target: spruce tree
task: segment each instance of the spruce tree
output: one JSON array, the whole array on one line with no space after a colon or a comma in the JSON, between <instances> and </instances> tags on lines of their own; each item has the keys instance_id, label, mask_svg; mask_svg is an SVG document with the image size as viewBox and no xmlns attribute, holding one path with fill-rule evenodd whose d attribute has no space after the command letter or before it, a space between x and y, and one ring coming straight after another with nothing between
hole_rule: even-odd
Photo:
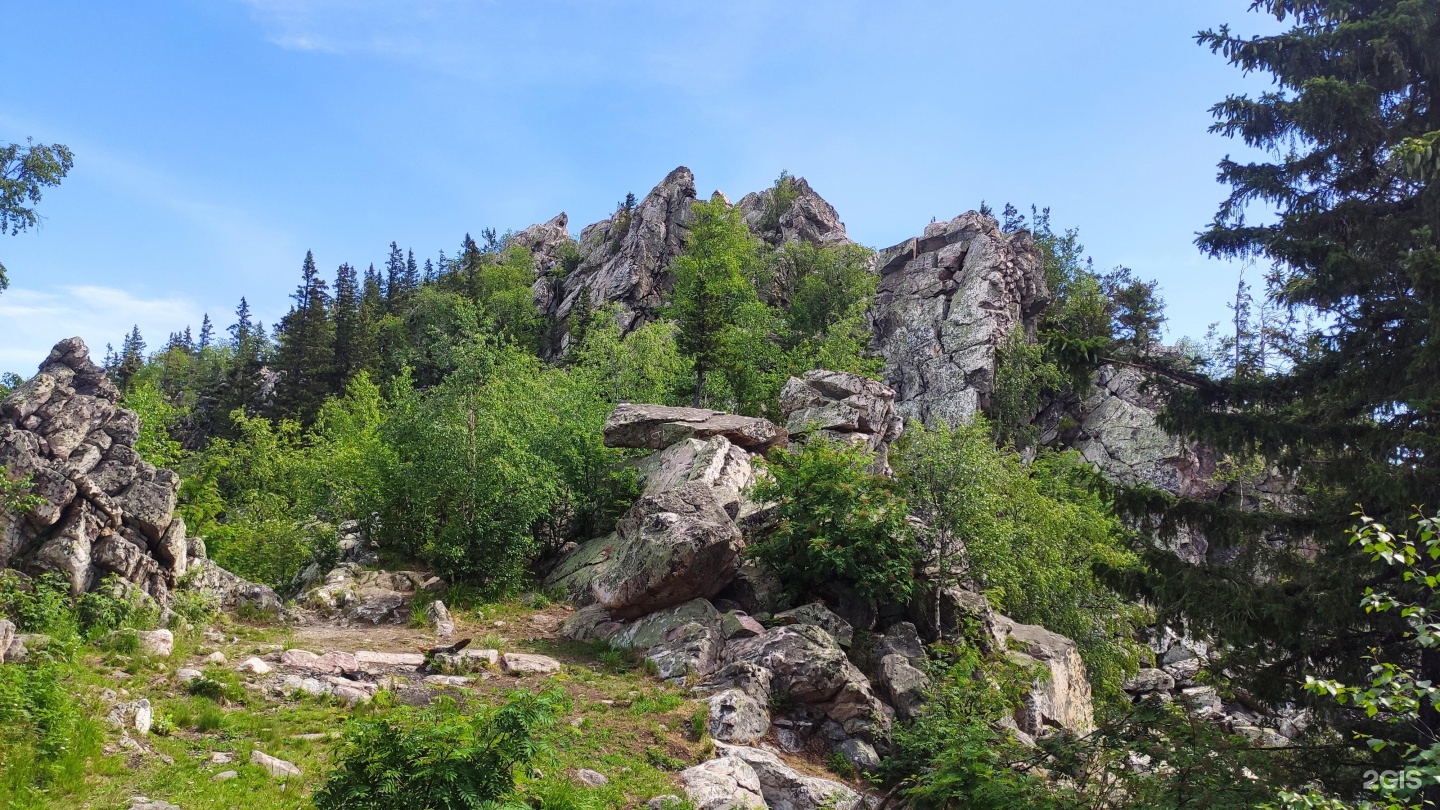
<instances>
[{"instance_id":1,"label":"spruce tree","mask_svg":"<svg viewBox=\"0 0 1440 810\"><path fill-rule=\"evenodd\" d=\"M124 339L115 373L116 382L122 392L128 391L135 374L144 367L146 343L143 339L137 325L133 325L131 331Z\"/></svg>"},{"instance_id":2,"label":"spruce tree","mask_svg":"<svg viewBox=\"0 0 1440 810\"><path fill-rule=\"evenodd\" d=\"M336 277L334 300L334 358L335 380L332 386L337 390L342 390L346 382L358 371L362 369L360 365L360 289L355 269L347 263L339 266Z\"/></svg>"},{"instance_id":3,"label":"spruce tree","mask_svg":"<svg viewBox=\"0 0 1440 810\"><path fill-rule=\"evenodd\" d=\"M385 298L388 312L395 312L405 297L405 287L406 265L403 252L398 248L398 244L392 241L385 271Z\"/></svg>"},{"instance_id":4,"label":"spruce tree","mask_svg":"<svg viewBox=\"0 0 1440 810\"><path fill-rule=\"evenodd\" d=\"M282 320L277 330L279 342L277 361L282 377L277 387L275 415L299 419L303 424L313 421L326 397L334 391L334 326L330 317L330 297L327 284L317 271L312 253L307 251L300 282L292 296L293 306Z\"/></svg>"},{"instance_id":5,"label":"spruce tree","mask_svg":"<svg viewBox=\"0 0 1440 810\"><path fill-rule=\"evenodd\" d=\"M211 346L213 342L213 324L207 313L204 313L197 346L199 351L203 352Z\"/></svg>"},{"instance_id":6,"label":"spruce tree","mask_svg":"<svg viewBox=\"0 0 1440 810\"><path fill-rule=\"evenodd\" d=\"M700 407L708 373L718 369L722 361L726 332L734 326L742 307L758 299L750 277L756 252L748 229L736 210L720 199L694 204L695 218L690 227L684 252L674 263L675 287L668 314L679 323L678 343L681 351L691 358L696 376L693 405Z\"/></svg>"},{"instance_id":7,"label":"spruce tree","mask_svg":"<svg viewBox=\"0 0 1440 810\"><path fill-rule=\"evenodd\" d=\"M1223 564L1182 565L1163 552L1152 555L1158 570L1153 597L1193 632L1213 636L1233 648L1224 671L1256 698L1289 699L1307 674L1360 682L1372 663L1366 655L1418 667L1423 678L1440 683L1440 649L1428 645L1418 661L1405 659L1405 622L1392 612L1365 612L1354 595L1366 587L1403 593L1408 586L1345 541L1356 504L1385 523L1400 526L1417 506L1434 507L1440 488L1440 184L1430 168L1440 123L1440 3L1405 0L1268 0L1251 5L1290 24L1281 34L1243 38L1222 27L1197 38L1242 71L1270 73L1275 89L1258 96L1233 95L1214 107L1215 131L1266 151L1254 162L1224 159L1219 177L1231 190L1197 244L1214 257L1258 260L1272 264L1266 299L1298 333L1289 339L1299 349L1279 367L1244 350L1255 342L1245 323L1246 289L1236 295L1237 346L1230 374L1170 391L1161 424L1234 458L1274 467L1296 484L1296 490L1257 508L1233 496L1220 502L1150 498L1137 511L1163 510L1162 536L1185 526L1200 531ZM1426 701L1418 737L1425 746L1440 738L1440 717ZM1296 326L1313 314L1315 328Z\"/></svg>"}]
</instances>

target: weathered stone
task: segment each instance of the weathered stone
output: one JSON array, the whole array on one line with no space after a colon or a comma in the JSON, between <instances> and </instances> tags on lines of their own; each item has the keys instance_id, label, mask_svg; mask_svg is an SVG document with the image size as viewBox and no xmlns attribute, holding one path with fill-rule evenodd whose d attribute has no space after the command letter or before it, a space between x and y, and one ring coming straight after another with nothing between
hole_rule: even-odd
<instances>
[{"instance_id":1,"label":"weathered stone","mask_svg":"<svg viewBox=\"0 0 1440 810\"><path fill-rule=\"evenodd\" d=\"M783 624L809 624L824 629L843 647L849 647L853 640L853 629L850 624L820 603L816 602L803 605L775 615L776 622Z\"/></svg>"},{"instance_id":2,"label":"weathered stone","mask_svg":"<svg viewBox=\"0 0 1440 810\"><path fill-rule=\"evenodd\" d=\"M689 799L697 810L768 810L768 806L762 795L759 777L754 769L742 759L732 756L722 756L679 772L679 778Z\"/></svg>"},{"instance_id":3,"label":"weathered stone","mask_svg":"<svg viewBox=\"0 0 1440 810\"><path fill-rule=\"evenodd\" d=\"M766 630L758 621L741 611L728 611L721 616L721 632L726 640L742 638L749 638L763 634Z\"/></svg>"},{"instance_id":4,"label":"weathered stone","mask_svg":"<svg viewBox=\"0 0 1440 810\"><path fill-rule=\"evenodd\" d=\"M931 222L921 236L880 252L875 263L881 277L873 312L874 334L871 347L884 359L884 380L896 391L896 405L902 415L931 425L943 422L953 425L968 423L987 404L993 391L996 353L1016 330L1032 336L1038 319L1049 299L1040 252L1028 232L1004 233L994 218L971 211L947 222Z\"/></svg>"},{"instance_id":5,"label":"weathered stone","mask_svg":"<svg viewBox=\"0 0 1440 810\"><path fill-rule=\"evenodd\" d=\"M241 662L235 669L239 672L258 675L264 675L272 672L272 667L260 658L252 656Z\"/></svg>"},{"instance_id":6,"label":"weathered stone","mask_svg":"<svg viewBox=\"0 0 1440 810\"><path fill-rule=\"evenodd\" d=\"M752 232L772 245L798 242L827 245L852 245L835 209L815 192L804 178L796 177L788 180L791 197L789 204L782 210L778 210L773 188L747 194L736 205L743 220Z\"/></svg>"},{"instance_id":7,"label":"weathered stone","mask_svg":"<svg viewBox=\"0 0 1440 810\"><path fill-rule=\"evenodd\" d=\"M728 584L739 566L741 542L740 533L718 502L711 487L694 480L676 489L639 498L617 525L618 539L603 565L597 567L590 587L596 601L617 617L636 617L695 598L713 596Z\"/></svg>"},{"instance_id":8,"label":"weathered stone","mask_svg":"<svg viewBox=\"0 0 1440 810\"><path fill-rule=\"evenodd\" d=\"M606 640L621 630L623 625L615 621L603 607L596 603L579 609L566 618L561 627L561 636L576 641L589 641Z\"/></svg>"},{"instance_id":9,"label":"weathered stone","mask_svg":"<svg viewBox=\"0 0 1440 810\"><path fill-rule=\"evenodd\" d=\"M579 783L588 787L595 788L602 787L609 784L609 779L603 774L597 771L590 769L578 769L575 773L576 779Z\"/></svg>"},{"instance_id":10,"label":"weathered stone","mask_svg":"<svg viewBox=\"0 0 1440 810\"><path fill-rule=\"evenodd\" d=\"M741 416L712 410L643 404L621 403L610 415L604 428L604 441L607 446L661 450L687 439L707 439L714 436L723 436L735 445L754 452L763 452L786 443L788 438L785 430L762 418Z\"/></svg>"},{"instance_id":11,"label":"weathered stone","mask_svg":"<svg viewBox=\"0 0 1440 810\"><path fill-rule=\"evenodd\" d=\"M176 493L173 489L153 483L136 480L115 501L124 512L145 534L153 542L158 542L169 525L176 503Z\"/></svg>"},{"instance_id":12,"label":"weathered stone","mask_svg":"<svg viewBox=\"0 0 1440 810\"><path fill-rule=\"evenodd\" d=\"M542 655L518 653L505 653L500 656L501 669L506 673L519 676L535 674L540 675L548 675L560 671L561 664L554 659Z\"/></svg>"},{"instance_id":13,"label":"weathered stone","mask_svg":"<svg viewBox=\"0 0 1440 810\"><path fill-rule=\"evenodd\" d=\"M16 626L9 620L4 618L0 618L0 663L6 662L7 658L7 653L16 636Z\"/></svg>"},{"instance_id":14,"label":"weathered stone","mask_svg":"<svg viewBox=\"0 0 1440 810\"><path fill-rule=\"evenodd\" d=\"M279 779L303 776L301 770L293 763L268 755L256 749L251 752L250 763L258 765L273 777Z\"/></svg>"},{"instance_id":15,"label":"weathered stone","mask_svg":"<svg viewBox=\"0 0 1440 810\"><path fill-rule=\"evenodd\" d=\"M895 406L895 392L883 383L852 373L815 370L804 373L803 378L790 378L780 392L780 407L786 418L786 430L793 436L806 436L814 432L838 440L863 444L876 458L870 470L878 474L891 474L888 459L889 445L902 433L903 421Z\"/></svg>"},{"instance_id":16,"label":"weathered stone","mask_svg":"<svg viewBox=\"0 0 1440 810\"><path fill-rule=\"evenodd\" d=\"M617 325L626 334L656 316L673 284L673 276L667 271L674 259L682 252L687 227L694 217L692 206L696 199L693 175L688 169L679 166L631 209L618 211L610 218L583 228L578 247L580 260L574 269L562 274L546 273L538 276L532 290L534 301L547 322L559 325L559 332L551 337L542 349L547 359L561 355L569 345L568 316L583 295L596 310L613 301L618 306Z\"/></svg>"},{"instance_id":17,"label":"weathered stone","mask_svg":"<svg viewBox=\"0 0 1440 810\"><path fill-rule=\"evenodd\" d=\"M747 613L752 616L771 615L788 609L792 604L785 593L784 585L770 568L757 560L744 559L729 586L720 592L717 597L735 602Z\"/></svg>"},{"instance_id":18,"label":"weathered stone","mask_svg":"<svg viewBox=\"0 0 1440 810\"><path fill-rule=\"evenodd\" d=\"M1084 664L1074 641L1038 626L1018 624L1003 617L997 617L1007 628L1013 657L1025 664L1037 663L1048 670L1049 676L1033 684L1015 718L1019 729L1032 736L1039 736L1048 729L1059 728L1078 734L1085 734L1094 729L1091 691Z\"/></svg>"},{"instance_id":19,"label":"weathered stone","mask_svg":"<svg viewBox=\"0 0 1440 810\"><path fill-rule=\"evenodd\" d=\"M925 692L930 683L929 677L912 663L905 655L892 653L881 658L875 685L887 699L901 719L911 719L917 716L923 703Z\"/></svg>"},{"instance_id":20,"label":"weathered stone","mask_svg":"<svg viewBox=\"0 0 1440 810\"><path fill-rule=\"evenodd\" d=\"M215 774L212 778L212 781L226 781L237 778L239 776L238 771L232 770L227 770Z\"/></svg>"},{"instance_id":21,"label":"weathered stone","mask_svg":"<svg viewBox=\"0 0 1440 810\"><path fill-rule=\"evenodd\" d=\"M1169 691L1175 688L1175 680L1171 675L1160 669L1146 668L1139 671L1122 685L1124 691L1132 693L1143 693L1157 691Z\"/></svg>"},{"instance_id":22,"label":"weathered stone","mask_svg":"<svg viewBox=\"0 0 1440 810\"><path fill-rule=\"evenodd\" d=\"M733 688L719 692L707 699L708 707L707 730L714 739L737 744L753 744L765 736L770 729L770 718L766 707L742 690Z\"/></svg>"},{"instance_id":23,"label":"weathered stone","mask_svg":"<svg viewBox=\"0 0 1440 810\"><path fill-rule=\"evenodd\" d=\"M685 439L637 461L639 480L646 494L654 494L677 488L691 481L700 481L714 489L717 501L732 519L738 515L743 501L742 493L754 482L754 476L749 453L735 446L723 436L715 436L706 440Z\"/></svg>"},{"instance_id":24,"label":"weathered stone","mask_svg":"<svg viewBox=\"0 0 1440 810\"><path fill-rule=\"evenodd\" d=\"M858 810L864 806L862 798L853 790L839 782L803 775L786 765L774 753L757 748L716 742L716 753L723 759L739 760L749 766L757 776L762 796L768 807L774 810Z\"/></svg>"},{"instance_id":25,"label":"weathered stone","mask_svg":"<svg viewBox=\"0 0 1440 810\"><path fill-rule=\"evenodd\" d=\"M429 605L426 614L428 622L437 635L443 638L448 638L454 635L456 631L455 623L448 609L442 601L436 600Z\"/></svg>"},{"instance_id":26,"label":"weathered stone","mask_svg":"<svg viewBox=\"0 0 1440 810\"><path fill-rule=\"evenodd\" d=\"M204 677L201 671L191 668L181 668L176 671L176 679L182 685L191 683Z\"/></svg>"},{"instance_id":27,"label":"weathered stone","mask_svg":"<svg viewBox=\"0 0 1440 810\"><path fill-rule=\"evenodd\" d=\"M130 798L130 804L126 810L182 810L179 806L164 800L154 799L150 799L144 796L134 796Z\"/></svg>"},{"instance_id":28,"label":"weathered stone","mask_svg":"<svg viewBox=\"0 0 1440 810\"><path fill-rule=\"evenodd\" d=\"M878 769L881 763L881 759L873 746L863 740L852 738L844 741L835 748L858 772L865 773Z\"/></svg>"},{"instance_id":29,"label":"weathered stone","mask_svg":"<svg viewBox=\"0 0 1440 810\"><path fill-rule=\"evenodd\" d=\"M168 658L172 653L174 642L174 637L172 631L165 629L154 630L137 632L141 654L153 657Z\"/></svg>"}]
</instances>

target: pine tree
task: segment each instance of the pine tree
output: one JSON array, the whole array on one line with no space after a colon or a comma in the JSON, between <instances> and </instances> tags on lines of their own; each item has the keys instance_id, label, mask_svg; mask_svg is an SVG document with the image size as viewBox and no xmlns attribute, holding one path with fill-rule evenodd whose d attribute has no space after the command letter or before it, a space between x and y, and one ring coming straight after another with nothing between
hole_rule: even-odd
<instances>
[{"instance_id":1,"label":"pine tree","mask_svg":"<svg viewBox=\"0 0 1440 810\"><path fill-rule=\"evenodd\" d=\"M361 293L355 269L347 263L339 266L336 277L334 301L334 365L336 378L332 385L337 390L342 390L346 382L358 371L362 370L359 345L361 341L360 324Z\"/></svg>"},{"instance_id":2,"label":"pine tree","mask_svg":"<svg viewBox=\"0 0 1440 810\"><path fill-rule=\"evenodd\" d=\"M303 423L311 422L328 395L334 391L334 326L330 317L330 297L327 284L317 271L312 253L307 251L300 282L292 296L293 305L276 330L279 344L276 358L282 377L277 387L276 410L277 415L299 419Z\"/></svg>"},{"instance_id":3,"label":"pine tree","mask_svg":"<svg viewBox=\"0 0 1440 810\"><path fill-rule=\"evenodd\" d=\"M388 312L395 312L404 298L406 289L405 284L406 265L403 252L398 248L398 244L392 241L385 271L385 298Z\"/></svg>"},{"instance_id":4,"label":"pine tree","mask_svg":"<svg viewBox=\"0 0 1440 810\"><path fill-rule=\"evenodd\" d=\"M681 350L691 358L696 376L693 400L695 407L700 406L708 374L720 367L726 331L734 326L741 307L757 299L749 278L755 250L749 231L736 210L720 199L694 204L695 219L690 228L684 253L674 262L675 286L669 313L679 324L678 344Z\"/></svg>"},{"instance_id":5,"label":"pine tree","mask_svg":"<svg viewBox=\"0 0 1440 810\"><path fill-rule=\"evenodd\" d=\"M253 326L251 320L251 311L246 299L243 295L236 311L236 322L227 328L232 338L232 346L238 353L243 345L252 338Z\"/></svg>"},{"instance_id":6,"label":"pine tree","mask_svg":"<svg viewBox=\"0 0 1440 810\"><path fill-rule=\"evenodd\" d=\"M418 289L420 285L420 277L418 268L413 250L407 250L407 254L406 267L404 277L404 289L407 295Z\"/></svg>"},{"instance_id":7,"label":"pine tree","mask_svg":"<svg viewBox=\"0 0 1440 810\"><path fill-rule=\"evenodd\" d=\"M141 335L138 325L134 325L131 331L123 341L118 363L115 372L116 382L122 392L129 390L130 384L135 374L144 367L145 361L144 351L147 346Z\"/></svg>"},{"instance_id":8,"label":"pine tree","mask_svg":"<svg viewBox=\"0 0 1440 810\"><path fill-rule=\"evenodd\" d=\"M213 341L213 323L206 312L203 317L202 324L199 335L198 346L198 350L203 352L211 346Z\"/></svg>"},{"instance_id":9,"label":"pine tree","mask_svg":"<svg viewBox=\"0 0 1440 810\"><path fill-rule=\"evenodd\" d=\"M422 282L427 285L435 283L438 279L439 274L431 260L427 258L425 262L422 279ZM443 261L443 250L441 256Z\"/></svg>"},{"instance_id":10,"label":"pine tree","mask_svg":"<svg viewBox=\"0 0 1440 810\"><path fill-rule=\"evenodd\" d=\"M1205 441L1219 452L1272 465L1298 484L1297 491L1256 512L1232 502L1146 503L1164 510L1163 534L1184 526L1199 530L1226 566L1185 566L1158 552L1154 599L1196 634L1211 634L1233 648L1223 670L1258 699L1288 699L1306 674L1357 682L1368 672L1370 654L1395 655L1406 629L1400 616L1362 611L1354 594L1368 586L1403 593L1407 586L1344 540L1356 503L1386 524L1401 525L1416 506L1433 506L1440 489L1440 204L1440 178L1429 171L1440 139L1440 87L1434 55L1440 48L1440 3L1402 0L1274 0L1251 5L1291 24L1281 33L1244 39L1224 28L1199 34L1199 41L1245 72L1271 73L1276 86L1259 97L1231 96L1214 107L1214 130L1263 150L1266 157L1249 164L1225 158L1219 176L1232 190L1197 243L1213 257L1264 260L1276 267L1267 284L1267 302L1281 311L1262 330L1301 329L1308 314L1316 325L1285 340L1292 350L1281 367L1241 344L1258 340L1245 325L1246 290L1236 296L1234 374L1171 391L1161 423L1181 435ZM1431 682L1440 682L1440 648L1430 646L1412 664ZM1418 735L1423 746L1440 740L1440 717L1426 701Z\"/></svg>"}]
</instances>

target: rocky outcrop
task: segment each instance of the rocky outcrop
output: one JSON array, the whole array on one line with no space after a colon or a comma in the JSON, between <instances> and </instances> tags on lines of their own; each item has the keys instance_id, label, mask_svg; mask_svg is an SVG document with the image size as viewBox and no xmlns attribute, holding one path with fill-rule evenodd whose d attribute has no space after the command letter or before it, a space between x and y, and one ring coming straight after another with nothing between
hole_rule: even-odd
<instances>
[{"instance_id":1,"label":"rocky outcrop","mask_svg":"<svg viewBox=\"0 0 1440 810\"><path fill-rule=\"evenodd\" d=\"M134 449L141 427L138 415L118 406L119 393L101 368L90 360L88 347L77 337L58 342L35 375L0 404L0 465L13 477L30 477L40 505L23 515L0 514L0 568L11 567L33 574L55 571L65 577L75 595L92 589L114 574L163 602L188 571L199 587L214 585L223 602L251 598L279 605L270 589L244 582L206 561L203 542L188 537L184 521L174 514L180 481L176 474L142 460Z\"/></svg>"},{"instance_id":2,"label":"rocky outcrop","mask_svg":"<svg viewBox=\"0 0 1440 810\"><path fill-rule=\"evenodd\" d=\"M802 437L814 433L834 439L861 444L875 455L872 473L891 475L888 459L890 443L899 437L904 423L895 405L895 391L882 383L853 373L815 370L805 373L802 378L790 378L780 392L780 406L786 420L785 428L791 436Z\"/></svg>"},{"instance_id":3,"label":"rocky outcrop","mask_svg":"<svg viewBox=\"0 0 1440 810\"><path fill-rule=\"evenodd\" d=\"M994 382L996 352L1016 329L1033 337L1036 320L1050 298L1043 271L1040 252L1027 232L1004 233L993 218L972 211L947 222L930 223L923 235L880 252L875 263L881 278L872 317L874 328L872 347L884 360L884 379L896 391L896 403L902 415L931 425L941 421L954 425L964 423L988 405Z\"/></svg>"},{"instance_id":4,"label":"rocky outcrop","mask_svg":"<svg viewBox=\"0 0 1440 810\"><path fill-rule=\"evenodd\" d=\"M685 439L705 439L715 436L723 436L735 445L753 452L764 452L774 447L786 445L788 437L786 432L763 418L742 416L705 409L622 403L611 414L604 427L604 443L609 447L661 450Z\"/></svg>"},{"instance_id":5,"label":"rocky outcrop","mask_svg":"<svg viewBox=\"0 0 1440 810\"><path fill-rule=\"evenodd\" d=\"M852 244L835 209L814 191L804 178L788 178L786 193L788 204L784 198L778 199L775 187L747 194L736 205L745 223L751 231L772 245L788 243L808 243L826 245Z\"/></svg>"},{"instance_id":6,"label":"rocky outcrop","mask_svg":"<svg viewBox=\"0 0 1440 810\"><path fill-rule=\"evenodd\" d=\"M1015 720L1020 730L1033 737L1038 737L1054 729L1065 729L1082 735L1094 729L1091 690L1084 664L1074 641L1038 626L1019 624L1002 617L1012 649L1011 656L1021 664L1042 666L1046 671L1046 676L1038 680L1025 697L1023 705L1017 710Z\"/></svg>"},{"instance_id":7,"label":"rocky outcrop","mask_svg":"<svg viewBox=\"0 0 1440 810\"><path fill-rule=\"evenodd\" d=\"M568 346L569 335L564 322L583 296L594 309L609 303L617 304L620 329L627 333L652 318L673 285L673 276L667 271L672 261L682 250L688 224L692 221L696 193L693 175L686 167L678 167L629 211L622 206L613 216L582 229L578 246L579 264L556 283L546 277L538 278L533 291L537 306L546 320L559 326L545 350L550 357L560 356Z\"/></svg>"}]
</instances>

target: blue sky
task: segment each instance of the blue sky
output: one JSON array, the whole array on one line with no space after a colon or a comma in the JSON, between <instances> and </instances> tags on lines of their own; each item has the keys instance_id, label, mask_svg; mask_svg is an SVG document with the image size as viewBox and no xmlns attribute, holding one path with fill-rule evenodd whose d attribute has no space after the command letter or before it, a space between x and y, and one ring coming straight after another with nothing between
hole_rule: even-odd
<instances>
[{"instance_id":1,"label":"blue sky","mask_svg":"<svg viewBox=\"0 0 1440 810\"><path fill-rule=\"evenodd\" d=\"M73 174L42 202L43 228L0 241L13 286L0 296L0 370L30 372L55 340L79 333L99 353L137 322L153 348L206 311L223 328L242 294L268 324L283 313L307 248L324 268L382 261L392 239L424 256L453 251L466 231L518 229L566 210L573 230L608 214L628 190L641 195L678 164L693 168L702 195L718 187L733 198L769 184L782 168L804 177L839 210L853 239L881 248L986 202L1049 205L1056 225L1076 228L1100 268L1123 264L1160 281L1170 309L1172 340L1222 318L1238 269L1202 257L1192 244L1224 193L1214 180L1216 160L1242 147L1206 132L1209 106L1229 93L1264 87L1193 43L1195 31L1227 22L1244 32L1276 24L1246 12L1249 2L1161 3L1124 0L1001 2L691 2L635 0L196 0L105 2L0 0L8 32L0 61L0 141L62 142L77 154Z\"/></svg>"}]
</instances>

